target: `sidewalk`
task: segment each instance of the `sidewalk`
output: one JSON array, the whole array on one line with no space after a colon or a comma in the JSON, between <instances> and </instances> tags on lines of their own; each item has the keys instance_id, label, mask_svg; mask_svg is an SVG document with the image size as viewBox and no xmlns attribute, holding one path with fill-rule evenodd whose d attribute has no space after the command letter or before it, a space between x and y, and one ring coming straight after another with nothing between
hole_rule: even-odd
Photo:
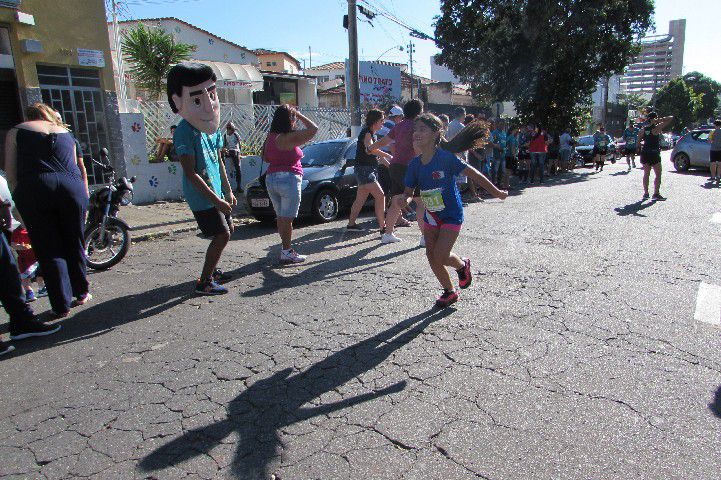
<instances>
[{"instance_id":1,"label":"sidewalk","mask_svg":"<svg viewBox=\"0 0 721 480\"><path fill-rule=\"evenodd\" d=\"M129 224L132 230L132 242L138 242L155 239L175 234L197 230L197 224L187 204L183 201L177 202L157 202L153 204L137 206L131 204L120 209L119 217ZM244 205L240 204L234 208L233 215L235 225L249 223L255 221L247 217Z\"/></svg>"}]
</instances>

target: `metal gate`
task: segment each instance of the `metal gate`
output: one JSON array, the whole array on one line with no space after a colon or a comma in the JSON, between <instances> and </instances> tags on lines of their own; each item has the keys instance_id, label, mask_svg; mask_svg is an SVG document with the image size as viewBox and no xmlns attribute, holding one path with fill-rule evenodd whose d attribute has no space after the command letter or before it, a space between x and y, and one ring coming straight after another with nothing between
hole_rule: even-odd
<instances>
[{"instance_id":1,"label":"metal gate","mask_svg":"<svg viewBox=\"0 0 721 480\"><path fill-rule=\"evenodd\" d=\"M84 160L90 185L105 183L107 179L101 170L91 162L90 157L98 158L101 148L109 146L99 71L91 69L37 65L37 69L43 102L60 112L63 118L83 146Z\"/></svg>"}]
</instances>

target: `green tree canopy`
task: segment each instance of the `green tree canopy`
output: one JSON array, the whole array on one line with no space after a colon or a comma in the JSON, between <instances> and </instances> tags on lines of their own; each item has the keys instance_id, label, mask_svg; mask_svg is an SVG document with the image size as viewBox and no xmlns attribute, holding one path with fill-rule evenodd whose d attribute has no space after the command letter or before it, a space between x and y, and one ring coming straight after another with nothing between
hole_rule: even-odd
<instances>
[{"instance_id":1,"label":"green tree canopy","mask_svg":"<svg viewBox=\"0 0 721 480\"><path fill-rule=\"evenodd\" d=\"M438 45L442 52L437 61L447 66L462 79L470 83L474 93L485 92L497 100L512 100L522 117L540 122L555 130L571 126L579 129L579 105L596 90L599 78L622 71L638 51L638 41L649 29L654 6L651 0L443 0L435 31Z\"/></svg>"},{"instance_id":2,"label":"green tree canopy","mask_svg":"<svg viewBox=\"0 0 721 480\"><path fill-rule=\"evenodd\" d=\"M135 28L124 33L122 37L122 52L129 64L129 71L137 88L147 91L152 98L157 100L164 91L167 74L172 66L190 58L190 54L196 49L193 45L175 42L172 35L159 28L147 28L141 23Z\"/></svg>"},{"instance_id":3,"label":"green tree canopy","mask_svg":"<svg viewBox=\"0 0 721 480\"><path fill-rule=\"evenodd\" d=\"M673 131L680 132L683 128L692 126L696 120L699 110L702 106L702 96L695 93L693 89L685 83L681 77L673 80L656 92L651 102L660 117L674 115Z\"/></svg>"},{"instance_id":4,"label":"green tree canopy","mask_svg":"<svg viewBox=\"0 0 721 480\"><path fill-rule=\"evenodd\" d=\"M695 93L702 96L702 103L698 111L696 120L702 122L706 122L709 117L714 117L715 112L719 105L719 96L721 93L721 84L702 74L694 71L683 76L683 80L688 86L692 88Z\"/></svg>"}]
</instances>

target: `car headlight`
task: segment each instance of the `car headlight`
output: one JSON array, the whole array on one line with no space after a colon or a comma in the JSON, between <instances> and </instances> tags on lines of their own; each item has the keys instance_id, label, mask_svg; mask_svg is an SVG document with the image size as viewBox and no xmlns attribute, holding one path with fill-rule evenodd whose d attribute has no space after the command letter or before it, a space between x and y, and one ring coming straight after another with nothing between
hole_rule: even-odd
<instances>
[{"instance_id":1,"label":"car headlight","mask_svg":"<svg viewBox=\"0 0 721 480\"><path fill-rule=\"evenodd\" d=\"M305 190L309 184L311 182L308 180L302 180L301 185L301 190Z\"/></svg>"}]
</instances>

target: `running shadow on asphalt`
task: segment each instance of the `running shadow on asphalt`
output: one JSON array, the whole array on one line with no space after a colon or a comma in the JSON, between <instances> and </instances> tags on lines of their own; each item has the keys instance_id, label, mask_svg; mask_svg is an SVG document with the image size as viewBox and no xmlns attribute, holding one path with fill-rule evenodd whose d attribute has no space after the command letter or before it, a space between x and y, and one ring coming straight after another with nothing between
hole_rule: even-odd
<instances>
[{"instance_id":1,"label":"running shadow on asphalt","mask_svg":"<svg viewBox=\"0 0 721 480\"><path fill-rule=\"evenodd\" d=\"M21 355L35 351L43 350L55 346L96 337L110 332L118 326L152 317L177 306L195 297L194 290L195 282L191 281L175 285L162 286L138 293L110 299L100 303L92 302L82 309L76 312L70 317L60 322L62 329L57 333L53 335L15 342L16 350L11 355ZM49 312L38 316L42 320L48 320ZM1 329L7 330L8 325L3 325L0 329L0 333L4 333Z\"/></svg>"},{"instance_id":2,"label":"running shadow on asphalt","mask_svg":"<svg viewBox=\"0 0 721 480\"><path fill-rule=\"evenodd\" d=\"M364 236L351 244L336 245L346 233L332 230L325 230L320 232L312 232L294 241L294 246L302 253L311 255L330 250L336 250L370 244L362 248L352 249L348 255L334 259L284 266L283 271L297 269L297 275L282 275L279 271L277 260L278 250L274 247L270 249L266 257L229 273L233 275L241 274L245 276L262 273L263 277L263 286L240 293L245 297L255 297L265 295L279 290L308 285L316 282L320 282L375 269L391 264L399 256L418 249L416 245L403 250L392 250L382 256L370 257L366 256L377 248L384 247L377 236Z\"/></svg>"},{"instance_id":3,"label":"running shadow on asphalt","mask_svg":"<svg viewBox=\"0 0 721 480\"><path fill-rule=\"evenodd\" d=\"M714 401L709 404L709 408L714 415L721 418L721 386L719 386L715 392Z\"/></svg>"},{"instance_id":4,"label":"running shadow on asphalt","mask_svg":"<svg viewBox=\"0 0 721 480\"><path fill-rule=\"evenodd\" d=\"M427 311L403 321L367 339L363 340L333 354L303 371L294 373L293 369L287 368L252 384L227 405L227 418L210 425L185 432L182 436L160 447L141 460L139 467L142 471L150 472L173 466L199 456L206 455L220 443L228 443L227 437L236 432L238 440L231 473L240 479L254 479L269 478L268 466L272 459L279 456L282 443L279 432L286 427L318 416L331 414L340 410L402 391L407 381L401 381L384 388L326 404L318 404L317 399L327 392L331 392L362 374L379 366L395 352L418 337L428 325L453 313L454 309Z\"/></svg>"},{"instance_id":5,"label":"running shadow on asphalt","mask_svg":"<svg viewBox=\"0 0 721 480\"><path fill-rule=\"evenodd\" d=\"M618 207L614 209L614 210L618 216L630 216L645 217L647 216L639 213L639 212L648 208L655 205L656 201L649 201L644 204L644 199L636 202L629 204L623 207Z\"/></svg>"}]
</instances>

